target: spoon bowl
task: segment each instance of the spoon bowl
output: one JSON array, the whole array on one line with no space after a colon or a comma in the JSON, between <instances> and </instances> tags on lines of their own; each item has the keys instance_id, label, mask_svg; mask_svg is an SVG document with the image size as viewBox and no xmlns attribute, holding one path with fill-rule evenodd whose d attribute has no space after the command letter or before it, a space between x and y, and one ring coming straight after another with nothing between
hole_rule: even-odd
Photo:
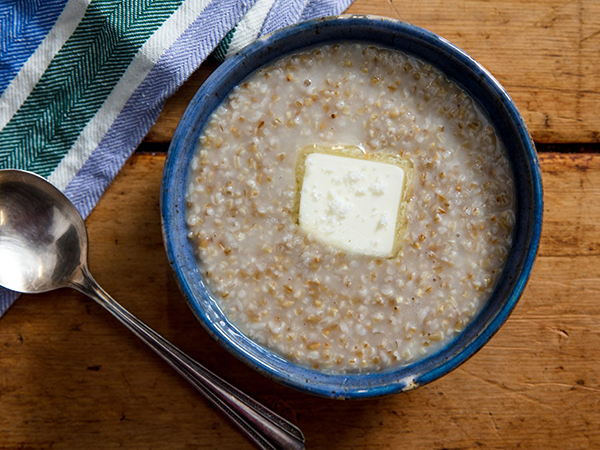
<instances>
[{"instance_id":1,"label":"spoon bowl","mask_svg":"<svg viewBox=\"0 0 600 450\"><path fill-rule=\"evenodd\" d=\"M15 291L27 293L40 293L68 286L78 268L85 264L85 256L87 249L87 233L82 219L75 207L61 192L43 178L31 173L15 170L0 171L0 263L0 285Z\"/></svg>"},{"instance_id":2,"label":"spoon bowl","mask_svg":"<svg viewBox=\"0 0 600 450\"><path fill-rule=\"evenodd\" d=\"M104 307L143 341L234 422L259 448L271 450L280 449L304 449L304 437L298 428L223 380L192 359L134 316L108 295L94 280L87 267L87 232L82 217L66 196L44 178L29 172L17 170L0 170L0 286L22 293L40 293L64 287L71 287L85 294Z\"/></svg>"}]
</instances>

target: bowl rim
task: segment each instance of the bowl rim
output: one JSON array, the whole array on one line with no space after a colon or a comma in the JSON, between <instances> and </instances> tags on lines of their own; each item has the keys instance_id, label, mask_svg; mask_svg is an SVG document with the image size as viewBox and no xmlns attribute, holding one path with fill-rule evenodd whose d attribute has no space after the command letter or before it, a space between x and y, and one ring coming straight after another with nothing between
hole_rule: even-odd
<instances>
[{"instance_id":1,"label":"bowl rim","mask_svg":"<svg viewBox=\"0 0 600 450\"><path fill-rule=\"evenodd\" d=\"M504 88L484 67L465 52L435 33L405 22L380 16L343 15L305 21L276 31L257 40L220 65L202 85L188 106L173 136L164 167L160 198L162 232L168 260L184 298L200 322L210 335L235 356L264 375L285 385L316 395L332 398L355 399L377 397L409 390L437 379L458 367L480 350L502 326L514 308L524 289L531 272L540 241L543 209L543 196L539 163L533 142L518 109ZM489 95L498 102L497 106L508 126L514 128L514 136L520 145L523 169L531 177L523 182L532 184L524 217L521 209L519 216L528 218L514 227L524 226L526 233L520 240L524 246L516 257L515 270L509 275L503 274L489 300L496 299L502 283L504 298L483 325L477 326L482 310L459 335L435 353L408 365L365 374L333 374L308 368L291 362L250 340L226 319L208 292L194 259L194 267L190 262L191 245L187 241L186 233L181 233L182 222L185 230L185 180L187 176L185 161L189 162L198 137L205 124L200 118L207 118L228 94L233 86L221 92L233 78L238 77L237 84L259 67L302 48L309 48L315 44L304 45L298 43L308 33L323 34L322 40L315 38L318 43L358 40L343 38L348 27L396 34L399 39L410 39L420 45L429 47L451 62L467 70L469 77L476 77ZM458 79L452 79L475 97ZM516 251L513 246L509 256L511 262ZM266 58L278 46L283 48ZM477 96L481 107L490 115ZM184 182L177 176L183 172ZM516 162L511 158L514 173ZM285 46L294 41L291 49Z\"/></svg>"}]
</instances>

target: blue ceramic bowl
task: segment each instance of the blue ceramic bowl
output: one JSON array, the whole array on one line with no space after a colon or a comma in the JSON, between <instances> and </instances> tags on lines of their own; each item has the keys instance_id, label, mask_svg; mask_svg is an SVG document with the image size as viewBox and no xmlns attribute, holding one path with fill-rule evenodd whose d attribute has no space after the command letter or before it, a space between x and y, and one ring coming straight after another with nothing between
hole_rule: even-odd
<instances>
[{"instance_id":1,"label":"blue ceramic bowl","mask_svg":"<svg viewBox=\"0 0 600 450\"><path fill-rule=\"evenodd\" d=\"M347 399L367 398L401 392L430 382L450 372L476 353L498 330L507 319L522 293L531 270L538 247L542 221L542 189L539 165L534 147L523 120L511 98L491 74L467 54L444 39L428 31L406 23L378 17L343 16L305 22L278 31L255 42L221 65L201 87L189 105L174 135L164 170L161 197L163 233L169 261L175 273L181 289L193 311L207 331L230 352L261 373L286 385L320 396ZM191 160L200 134L211 113L240 81L261 66L294 51L324 43L341 41L361 41L399 50L429 62L457 82L476 99L487 112L508 152L514 174L517 200L517 211L513 246L501 278L493 294L480 313L462 333L438 352L407 366L376 373L339 375L325 373L292 363L249 339L228 321L207 289L186 233L184 194Z\"/></svg>"}]
</instances>

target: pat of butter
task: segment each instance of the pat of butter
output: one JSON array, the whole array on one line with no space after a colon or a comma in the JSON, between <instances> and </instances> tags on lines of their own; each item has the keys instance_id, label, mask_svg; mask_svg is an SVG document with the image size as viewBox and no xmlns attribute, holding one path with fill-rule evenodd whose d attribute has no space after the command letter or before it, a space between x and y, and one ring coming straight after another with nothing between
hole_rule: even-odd
<instances>
[{"instance_id":1,"label":"pat of butter","mask_svg":"<svg viewBox=\"0 0 600 450\"><path fill-rule=\"evenodd\" d=\"M393 257L397 250L396 242L406 178L405 170L398 165L355 157L315 152L306 155L299 205L299 225L302 230L319 240L347 252L382 257Z\"/></svg>"}]
</instances>

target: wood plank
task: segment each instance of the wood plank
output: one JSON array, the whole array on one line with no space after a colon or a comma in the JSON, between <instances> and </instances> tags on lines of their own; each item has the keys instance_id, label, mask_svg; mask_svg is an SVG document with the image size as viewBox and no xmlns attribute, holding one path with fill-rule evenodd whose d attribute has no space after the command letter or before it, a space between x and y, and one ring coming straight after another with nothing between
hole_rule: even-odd
<instances>
[{"instance_id":1,"label":"wood plank","mask_svg":"<svg viewBox=\"0 0 600 450\"><path fill-rule=\"evenodd\" d=\"M464 50L484 65L505 87L520 109L535 141L541 143L600 142L597 113L600 109L600 66L597 61L600 45L600 2L593 0L566 2L562 0L548 0L533 2L529 0L431 0L416 2L405 0L355 0L347 13L383 15L406 21L438 33ZM197 88L215 66L211 63L204 66L168 101L162 114L146 139L155 142L169 142L181 115Z\"/></svg>"},{"instance_id":2,"label":"wood plank","mask_svg":"<svg viewBox=\"0 0 600 450\"><path fill-rule=\"evenodd\" d=\"M547 449L600 448L600 377L597 371L600 363L600 282L599 227L592 218L600 216L597 187L600 183L600 155L541 155L546 197L546 213L541 251L528 288L508 322L483 350L453 373L429 385L401 395L360 402L342 402L313 397L288 389L259 375L232 357L208 337L183 301L167 263L161 239L158 198L164 155L137 154L127 163L87 221L90 238L90 266L98 281L131 311L211 369L300 425L307 437L308 448L320 449L453 448L532 448ZM0 322L0 449L146 448L161 449L209 448L236 449L253 447L208 403L105 311L75 291L64 291L20 298Z\"/></svg>"},{"instance_id":3,"label":"wood plank","mask_svg":"<svg viewBox=\"0 0 600 450\"><path fill-rule=\"evenodd\" d=\"M544 237L540 249L540 255L562 257L589 256L600 256L600 229L597 224L600 216L600 188L593 174L600 173L600 159L597 154L571 154L550 153L541 155L544 170L543 177L544 199L545 203L543 224L544 230Z\"/></svg>"}]
</instances>

